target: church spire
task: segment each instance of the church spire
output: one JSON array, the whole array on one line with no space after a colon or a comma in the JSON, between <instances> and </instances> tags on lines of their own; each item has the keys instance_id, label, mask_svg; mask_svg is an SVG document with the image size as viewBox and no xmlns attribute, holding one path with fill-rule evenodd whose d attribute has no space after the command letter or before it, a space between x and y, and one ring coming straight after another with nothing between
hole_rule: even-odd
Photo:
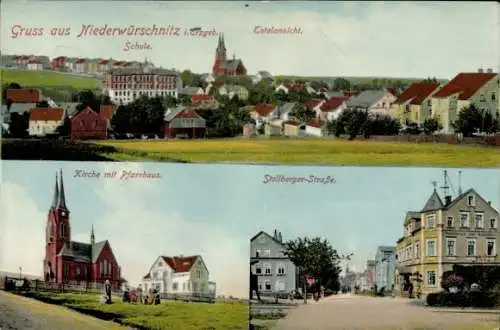
<instances>
[{"instance_id":1,"label":"church spire","mask_svg":"<svg viewBox=\"0 0 500 330\"><path fill-rule=\"evenodd\" d=\"M63 181L62 168L60 171L60 179L59 177L60 182L59 195L57 206L57 208L66 209L67 209L65 198L65 195Z\"/></svg>"},{"instance_id":2,"label":"church spire","mask_svg":"<svg viewBox=\"0 0 500 330\"><path fill-rule=\"evenodd\" d=\"M58 177L57 173L56 171L56 176L54 192L52 204L52 208L56 208L59 198L58 178Z\"/></svg>"},{"instance_id":3,"label":"church spire","mask_svg":"<svg viewBox=\"0 0 500 330\"><path fill-rule=\"evenodd\" d=\"M95 239L94 230L93 223L91 229L90 241L91 245L95 244Z\"/></svg>"}]
</instances>

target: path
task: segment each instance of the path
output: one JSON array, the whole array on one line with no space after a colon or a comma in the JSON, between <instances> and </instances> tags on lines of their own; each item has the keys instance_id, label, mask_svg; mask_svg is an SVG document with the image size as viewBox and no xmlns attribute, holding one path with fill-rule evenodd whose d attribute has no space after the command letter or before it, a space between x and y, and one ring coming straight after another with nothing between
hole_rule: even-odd
<instances>
[{"instance_id":1,"label":"path","mask_svg":"<svg viewBox=\"0 0 500 330\"><path fill-rule=\"evenodd\" d=\"M3 330L65 330L69 329L86 330L127 329L112 322L104 321L72 311L64 307L48 304L32 299L11 294L0 290L0 329Z\"/></svg>"},{"instance_id":2,"label":"path","mask_svg":"<svg viewBox=\"0 0 500 330\"><path fill-rule=\"evenodd\" d=\"M289 313L287 317L278 321L275 330L309 329L313 330L354 330L371 329L390 330L394 329L401 330L426 329L431 330L435 329L444 330L452 329L465 330L477 329L482 330L492 330L500 325L500 316L490 311L486 313L471 312L466 310L451 312L440 311L413 304L407 299L386 297L382 298L340 294L328 297L316 302L308 301L308 305L300 305Z\"/></svg>"}]
</instances>

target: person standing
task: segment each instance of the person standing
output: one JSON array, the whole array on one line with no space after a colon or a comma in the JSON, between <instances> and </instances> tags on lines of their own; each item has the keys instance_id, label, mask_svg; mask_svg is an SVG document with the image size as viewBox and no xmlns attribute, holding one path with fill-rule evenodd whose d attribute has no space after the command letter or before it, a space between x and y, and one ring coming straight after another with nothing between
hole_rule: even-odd
<instances>
[{"instance_id":1,"label":"person standing","mask_svg":"<svg viewBox=\"0 0 500 330\"><path fill-rule=\"evenodd\" d=\"M105 291L106 300L106 304L111 304L111 285L108 279L107 281L106 279L104 287Z\"/></svg>"}]
</instances>

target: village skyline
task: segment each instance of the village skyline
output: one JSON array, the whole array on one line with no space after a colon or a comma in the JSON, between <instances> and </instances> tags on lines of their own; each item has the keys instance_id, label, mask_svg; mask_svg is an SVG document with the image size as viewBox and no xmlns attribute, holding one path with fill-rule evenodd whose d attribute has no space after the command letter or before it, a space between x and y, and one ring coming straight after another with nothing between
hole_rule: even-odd
<instances>
[{"instance_id":1,"label":"village skyline","mask_svg":"<svg viewBox=\"0 0 500 330\"><path fill-rule=\"evenodd\" d=\"M3 161L2 208L3 229L2 234L3 247L0 262L0 271L17 271L20 266L26 274L41 276L47 215L51 201L56 172L62 168L73 241L89 242L90 228L94 226L96 242L107 238L122 269L122 275L133 285L137 284L158 255L201 255L209 269L211 280L217 282L217 294L245 297L248 292L248 273L249 239L262 230L271 234L274 229L282 231L284 241L301 236L319 236L327 238L341 254L354 253L350 269L362 270L379 245L393 245L402 233L402 223L405 212L420 209L433 191L431 180L441 182L442 169L432 168L298 167L281 167L258 166L88 163L82 166L67 162L35 162ZM471 187L497 207L500 200L499 181L493 179L499 170L486 170L465 169L462 175L463 191ZM126 180L95 178L73 178L74 171L83 169L102 172L128 170L137 172L160 173L163 178ZM292 177L334 177L336 182L288 184L275 182L264 184L266 175ZM456 193L457 188L457 170L449 170ZM26 173L38 173L34 177ZM214 186L220 193L214 194Z\"/></svg>"},{"instance_id":2,"label":"village skyline","mask_svg":"<svg viewBox=\"0 0 500 330\"><path fill-rule=\"evenodd\" d=\"M64 56L98 58L115 58L128 61L148 58L158 66L202 73L211 71L218 33L224 33L228 58L240 58L251 73L266 70L276 75L325 76L433 77L450 78L457 72L474 72L478 67L496 68L498 64L497 9L494 3L435 3L431 4L367 2L360 3L300 2L275 3L271 2L234 3L226 2L151 2L145 3L131 2L74 2L28 1L24 2L4 1L2 5L2 21L1 25L2 53L13 54L41 54L51 57ZM207 32L216 31L208 35L170 36L96 36L77 38L84 24L100 28L106 25L113 28L136 27L150 27L154 24L166 27L172 26L188 30L198 27ZM16 25L33 29L45 29L42 36L12 38L12 28ZM272 34L255 32L258 26L270 28L300 28L303 33ZM148 43L152 48L122 51L127 42L140 44ZM42 13L61 12L56 25ZM62 36L52 37L49 32L53 27L61 31ZM17 22L15 12L24 12L23 23ZM217 18L221 15L231 18L222 22ZM463 24L472 20L475 24ZM68 27L72 32L66 36ZM91 12L92 21L87 20Z\"/></svg>"}]
</instances>

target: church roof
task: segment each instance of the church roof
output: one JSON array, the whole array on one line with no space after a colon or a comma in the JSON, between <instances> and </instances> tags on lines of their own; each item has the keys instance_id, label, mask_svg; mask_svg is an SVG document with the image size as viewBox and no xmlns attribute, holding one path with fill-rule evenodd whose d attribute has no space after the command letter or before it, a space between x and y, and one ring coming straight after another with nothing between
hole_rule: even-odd
<instances>
[{"instance_id":1,"label":"church roof","mask_svg":"<svg viewBox=\"0 0 500 330\"><path fill-rule=\"evenodd\" d=\"M233 59L229 60L221 61L220 68L225 69L232 70L236 70L241 63L242 65L242 61L239 59Z\"/></svg>"},{"instance_id":2,"label":"church roof","mask_svg":"<svg viewBox=\"0 0 500 330\"><path fill-rule=\"evenodd\" d=\"M103 241L97 242L91 245L86 243L71 241L71 248L64 244L59 254L60 255L69 258L73 258L78 261L89 262L95 263L100 255L105 246L109 241L105 240Z\"/></svg>"},{"instance_id":3,"label":"church roof","mask_svg":"<svg viewBox=\"0 0 500 330\"><path fill-rule=\"evenodd\" d=\"M432 194L429 198L421 212L425 212L438 210L444 207L444 205L436 190L434 190Z\"/></svg>"},{"instance_id":4,"label":"church roof","mask_svg":"<svg viewBox=\"0 0 500 330\"><path fill-rule=\"evenodd\" d=\"M62 170L61 168L59 175L56 172L56 179L53 198L52 204L52 208L68 209L67 208L65 197L64 185L63 180Z\"/></svg>"}]
</instances>

